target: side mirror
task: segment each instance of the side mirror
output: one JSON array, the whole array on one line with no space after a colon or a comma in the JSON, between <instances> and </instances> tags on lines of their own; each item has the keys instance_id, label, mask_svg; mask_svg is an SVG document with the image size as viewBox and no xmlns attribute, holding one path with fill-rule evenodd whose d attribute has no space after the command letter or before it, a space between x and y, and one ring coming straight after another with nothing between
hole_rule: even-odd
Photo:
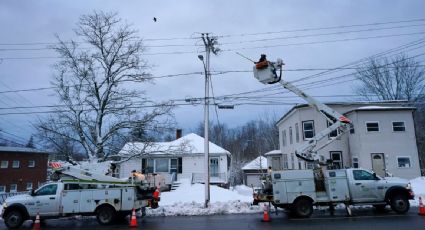
<instances>
[{"instance_id":1,"label":"side mirror","mask_svg":"<svg viewBox=\"0 0 425 230\"><path fill-rule=\"evenodd\" d=\"M377 177L376 173L373 173L373 176L375 180L380 180L379 177Z\"/></svg>"},{"instance_id":2,"label":"side mirror","mask_svg":"<svg viewBox=\"0 0 425 230\"><path fill-rule=\"evenodd\" d=\"M30 191L30 195L33 196L35 196L35 192L34 189L31 189Z\"/></svg>"}]
</instances>

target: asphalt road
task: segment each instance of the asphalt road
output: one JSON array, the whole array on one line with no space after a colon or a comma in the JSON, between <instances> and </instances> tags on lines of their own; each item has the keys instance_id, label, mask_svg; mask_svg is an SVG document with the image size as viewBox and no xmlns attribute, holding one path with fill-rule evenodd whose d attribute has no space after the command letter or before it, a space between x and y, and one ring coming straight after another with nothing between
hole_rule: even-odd
<instances>
[{"instance_id":1,"label":"asphalt road","mask_svg":"<svg viewBox=\"0 0 425 230\"><path fill-rule=\"evenodd\" d=\"M265 229L269 230L274 229L284 230L291 229L312 229L316 230L347 229L366 230L370 229L377 230L388 230L395 229L400 230L407 229L411 230L418 229L425 230L425 217L417 216L417 208L413 208L407 215L398 215L392 212L388 211L384 213L376 213L371 209L354 210L354 217L346 217L344 211L337 211L333 217L326 211L315 211L314 215L308 219L299 219L289 218L286 214L281 212L276 215L273 213L270 214L272 221L267 223L261 222L262 214L250 214L203 216L194 216L190 217L186 216L174 217L156 217L138 218L138 229L161 230L189 230L193 229L224 230L253 229ZM98 225L95 218L87 217L77 219L46 220L46 225L41 229L115 229L129 229L128 224L124 224L108 226L102 226ZM31 229L31 221L27 221L21 229ZM0 222L0 229L6 229L2 220Z\"/></svg>"}]
</instances>

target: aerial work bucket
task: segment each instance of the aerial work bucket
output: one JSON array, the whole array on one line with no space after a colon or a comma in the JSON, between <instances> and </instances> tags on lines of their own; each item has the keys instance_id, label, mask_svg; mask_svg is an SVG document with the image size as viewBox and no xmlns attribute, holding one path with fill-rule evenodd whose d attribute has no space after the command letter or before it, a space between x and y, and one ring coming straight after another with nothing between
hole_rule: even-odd
<instances>
[{"instance_id":1,"label":"aerial work bucket","mask_svg":"<svg viewBox=\"0 0 425 230\"><path fill-rule=\"evenodd\" d=\"M265 55L261 55L259 62L256 62L254 67L253 68L254 77L259 81L264 84L271 84L279 82L281 78L282 71L282 67L283 63L281 59L278 59L277 62L273 62L267 61ZM276 70L280 70L280 74L278 75Z\"/></svg>"}]
</instances>

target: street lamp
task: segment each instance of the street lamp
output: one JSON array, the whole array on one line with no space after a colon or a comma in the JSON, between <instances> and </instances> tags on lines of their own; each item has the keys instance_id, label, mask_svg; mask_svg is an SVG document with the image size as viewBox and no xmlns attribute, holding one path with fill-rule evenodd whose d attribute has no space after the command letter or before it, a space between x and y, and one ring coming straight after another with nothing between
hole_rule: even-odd
<instances>
[{"instance_id":1,"label":"street lamp","mask_svg":"<svg viewBox=\"0 0 425 230\"><path fill-rule=\"evenodd\" d=\"M209 66L209 62L208 58L209 56L208 54L206 62L205 64L203 55L198 55L198 59L202 61L204 69L205 77L205 87L204 120L204 168L205 174L204 178L205 186L205 207L206 209L209 205L210 199L210 189L209 184L210 180L209 175L209 124L209 74L208 70Z\"/></svg>"}]
</instances>

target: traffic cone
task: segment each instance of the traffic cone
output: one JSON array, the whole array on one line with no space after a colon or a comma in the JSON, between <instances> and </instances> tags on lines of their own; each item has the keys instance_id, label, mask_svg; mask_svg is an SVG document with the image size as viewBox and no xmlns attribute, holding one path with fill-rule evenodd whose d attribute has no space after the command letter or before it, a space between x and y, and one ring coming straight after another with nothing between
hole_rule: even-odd
<instances>
[{"instance_id":1,"label":"traffic cone","mask_svg":"<svg viewBox=\"0 0 425 230\"><path fill-rule=\"evenodd\" d=\"M133 207L131 218L129 227L134 228L138 227L137 226L137 221L135 209Z\"/></svg>"},{"instance_id":2,"label":"traffic cone","mask_svg":"<svg viewBox=\"0 0 425 230\"><path fill-rule=\"evenodd\" d=\"M425 215L425 208L423 204L421 196L419 196L419 213L417 214L421 215Z\"/></svg>"},{"instance_id":3,"label":"traffic cone","mask_svg":"<svg viewBox=\"0 0 425 230\"><path fill-rule=\"evenodd\" d=\"M264 208L263 217L262 222L269 222L271 221L270 218L268 211L268 205L265 205Z\"/></svg>"},{"instance_id":4,"label":"traffic cone","mask_svg":"<svg viewBox=\"0 0 425 230\"><path fill-rule=\"evenodd\" d=\"M36 218L33 224L33 228L31 229L35 230L39 230L40 228L40 220L39 213L37 213Z\"/></svg>"}]
</instances>

